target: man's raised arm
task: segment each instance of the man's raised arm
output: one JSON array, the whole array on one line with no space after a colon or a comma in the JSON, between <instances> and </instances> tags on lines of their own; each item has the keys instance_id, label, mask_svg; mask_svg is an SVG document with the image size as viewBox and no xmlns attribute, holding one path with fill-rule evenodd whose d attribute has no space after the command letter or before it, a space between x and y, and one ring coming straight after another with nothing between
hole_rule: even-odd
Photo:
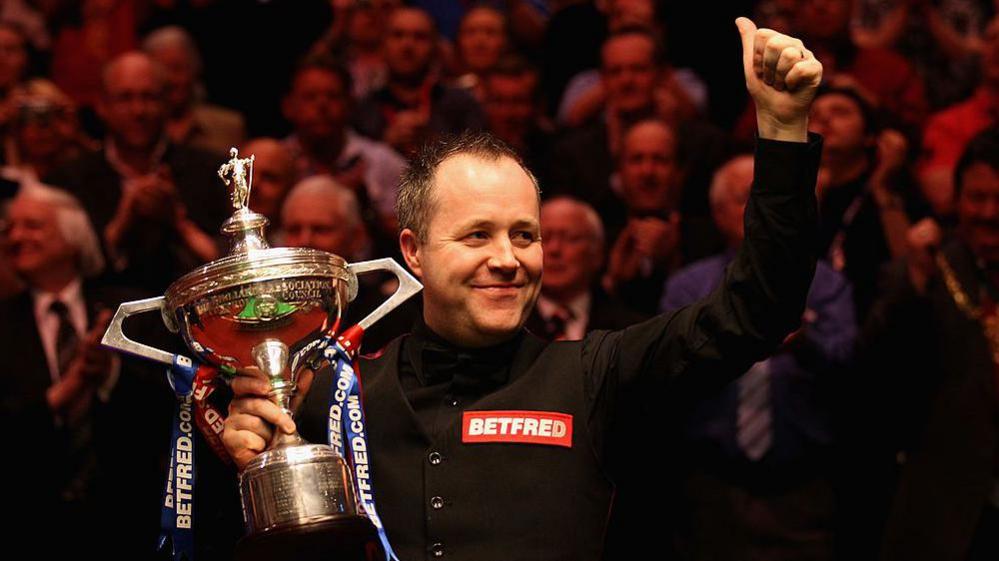
<instances>
[{"instance_id":1,"label":"man's raised arm","mask_svg":"<svg viewBox=\"0 0 999 561\"><path fill-rule=\"evenodd\" d=\"M822 143L818 137L808 138L808 111L822 76L822 66L800 40L766 29L758 29L749 19L739 18L736 22L742 37L744 70L747 87L756 105L759 132L755 154L754 181L745 216L745 239L722 284L706 298L676 312L663 315L620 332L594 334L584 342L584 353L589 364L593 391L615 392L630 386L667 383L676 389L715 389L746 371L753 363L774 351L789 333L798 328L815 267L814 240L817 218L814 188Z\"/></svg>"}]
</instances>

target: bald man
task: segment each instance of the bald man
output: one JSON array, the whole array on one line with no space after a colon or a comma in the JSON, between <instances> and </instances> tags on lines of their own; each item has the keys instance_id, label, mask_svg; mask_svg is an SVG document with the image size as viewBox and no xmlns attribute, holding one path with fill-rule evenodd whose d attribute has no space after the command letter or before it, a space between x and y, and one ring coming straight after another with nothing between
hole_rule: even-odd
<instances>
[{"instance_id":1,"label":"bald man","mask_svg":"<svg viewBox=\"0 0 999 561\"><path fill-rule=\"evenodd\" d=\"M597 283L604 261L605 244L603 224L594 209L586 203L567 197L556 197L541 206L541 233L545 248L541 293L534 311L528 320L527 327L537 335L550 340L581 340L588 331L598 329L622 329L646 318L633 312L610 299Z\"/></svg>"},{"instance_id":2,"label":"bald man","mask_svg":"<svg viewBox=\"0 0 999 561\"><path fill-rule=\"evenodd\" d=\"M159 293L175 279L199 264L215 258L218 254L214 236L220 223L229 212L216 171L222 159L197 149L171 144L165 133L166 114L164 98L165 85L162 68L148 56L139 52L128 52L114 59L104 68L102 76L103 93L97 110L107 128L103 150L82 157L53 172L46 182L67 189L80 200L103 240L112 276L119 283Z\"/></svg>"}]
</instances>

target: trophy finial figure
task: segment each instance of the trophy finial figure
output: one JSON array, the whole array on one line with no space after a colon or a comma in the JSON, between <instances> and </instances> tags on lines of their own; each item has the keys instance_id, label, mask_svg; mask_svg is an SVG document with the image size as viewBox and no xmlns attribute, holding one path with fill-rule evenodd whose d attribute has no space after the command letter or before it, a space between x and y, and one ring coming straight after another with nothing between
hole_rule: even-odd
<instances>
[{"instance_id":1,"label":"trophy finial figure","mask_svg":"<svg viewBox=\"0 0 999 561\"><path fill-rule=\"evenodd\" d=\"M239 158L237 149L233 146L230 150L231 159L219 168L218 175L227 186L232 185L231 199L234 209L239 210L247 207L250 190L252 186L252 179L254 156L252 155L248 158Z\"/></svg>"}]
</instances>

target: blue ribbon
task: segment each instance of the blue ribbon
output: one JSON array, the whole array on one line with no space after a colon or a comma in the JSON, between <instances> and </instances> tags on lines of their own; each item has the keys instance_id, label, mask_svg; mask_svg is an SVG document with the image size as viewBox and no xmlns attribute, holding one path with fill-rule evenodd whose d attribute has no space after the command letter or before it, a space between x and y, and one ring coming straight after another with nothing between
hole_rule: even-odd
<instances>
[{"instance_id":1,"label":"blue ribbon","mask_svg":"<svg viewBox=\"0 0 999 561\"><path fill-rule=\"evenodd\" d=\"M353 468L355 492L362 509L376 528L388 561L399 561L390 544L376 508L373 487L371 481L369 465L369 450L366 437L364 412L360 399L360 389L350 354L339 342L327 337L325 341L323 356L332 365L333 379L330 388L328 434L329 443L340 456L348 460ZM350 455L345 454L345 442L350 451Z\"/></svg>"},{"instance_id":2,"label":"blue ribbon","mask_svg":"<svg viewBox=\"0 0 999 561\"><path fill-rule=\"evenodd\" d=\"M161 531L157 548L160 552L169 546L174 561L194 561L193 514L195 474L194 463L194 437L193 386L197 365L187 358L177 354L172 367L167 372L168 380L177 397L171 442L170 461L162 504L161 521Z\"/></svg>"}]
</instances>

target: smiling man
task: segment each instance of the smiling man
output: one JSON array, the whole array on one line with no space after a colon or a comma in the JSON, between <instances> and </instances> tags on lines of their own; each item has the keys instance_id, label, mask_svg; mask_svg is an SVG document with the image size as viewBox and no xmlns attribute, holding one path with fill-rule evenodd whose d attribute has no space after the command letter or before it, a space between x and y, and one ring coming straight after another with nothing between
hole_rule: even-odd
<instances>
[{"instance_id":1,"label":"smiling man","mask_svg":"<svg viewBox=\"0 0 999 561\"><path fill-rule=\"evenodd\" d=\"M613 479L628 477L632 455L619 448L632 431L659 439L658 417L628 426L618 423L629 414L672 399L695 399L735 377L774 348L798 325L814 267L811 233L815 225L814 186L820 143L807 137L807 111L821 76L821 66L796 39L757 29L749 20L740 19L747 84L757 102L761 116L756 180L747 211L747 240L720 288L696 304L621 331L592 333L581 341L546 343L522 329L539 293L543 258L538 185L514 151L488 135L468 135L425 146L403 178L398 203L401 249L408 265L424 284L424 315L411 334L394 341L376 358L362 359L371 471L382 521L399 558L596 560L601 557L607 518L614 494ZM262 450L275 429L289 432L296 423L266 398L268 387L263 379L242 375L233 381L234 398L224 434L227 449L241 467ZM318 377L296 420L307 440L324 441L329 377Z\"/></svg>"}]
</instances>

